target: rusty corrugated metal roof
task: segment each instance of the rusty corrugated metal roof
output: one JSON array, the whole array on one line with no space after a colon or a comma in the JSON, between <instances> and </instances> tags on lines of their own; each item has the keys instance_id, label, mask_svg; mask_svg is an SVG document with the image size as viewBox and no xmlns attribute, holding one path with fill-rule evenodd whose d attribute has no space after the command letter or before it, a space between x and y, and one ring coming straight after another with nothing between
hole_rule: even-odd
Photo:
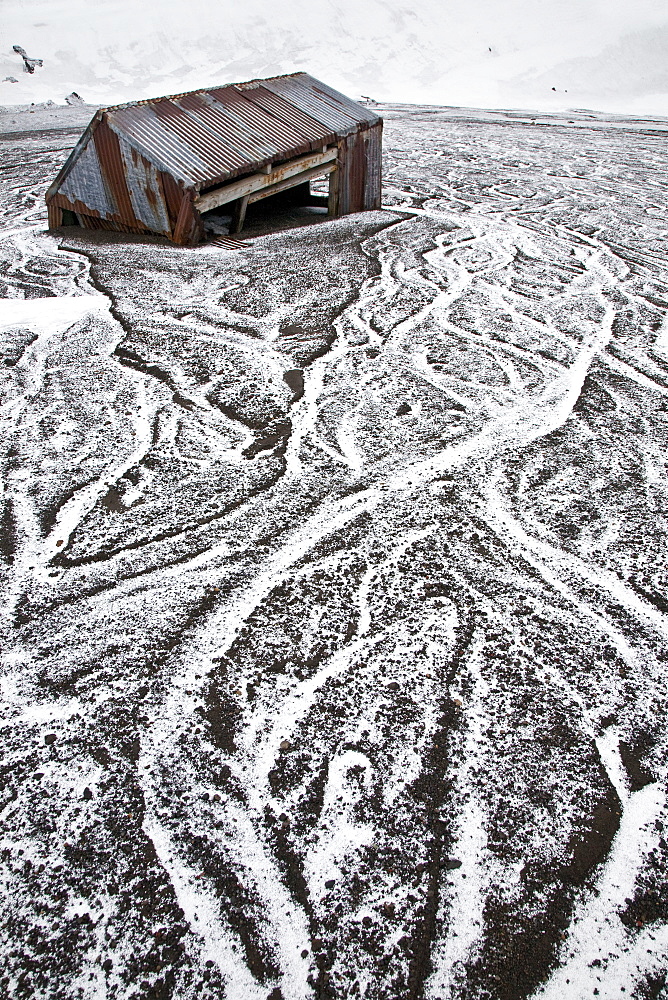
<instances>
[{"instance_id":1,"label":"rusty corrugated metal roof","mask_svg":"<svg viewBox=\"0 0 668 1000\"><path fill-rule=\"evenodd\" d=\"M266 81L264 85L270 90L332 130L338 134L346 134L358 128L360 124L373 122L377 117L361 106L334 91L326 92L325 85L306 74L298 74L293 76L281 77Z\"/></svg>"},{"instance_id":2,"label":"rusty corrugated metal roof","mask_svg":"<svg viewBox=\"0 0 668 1000\"><path fill-rule=\"evenodd\" d=\"M309 152L361 128L366 128L380 120L377 115L305 73L296 74L206 89L103 109L97 116L155 165L190 187L201 190L237 176L255 171L268 164Z\"/></svg>"}]
</instances>

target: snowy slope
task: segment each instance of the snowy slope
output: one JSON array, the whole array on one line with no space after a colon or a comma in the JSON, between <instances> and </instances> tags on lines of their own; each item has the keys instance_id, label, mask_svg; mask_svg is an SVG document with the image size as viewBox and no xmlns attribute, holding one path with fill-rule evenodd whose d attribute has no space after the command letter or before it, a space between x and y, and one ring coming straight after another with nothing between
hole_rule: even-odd
<instances>
[{"instance_id":1,"label":"snowy slope","mask_svg":"<svg viewBox=\"0 0 668 1000\"><path fill-rule=\"evenodd\" d=\"M510 0L506 2L418 0L410 5L379 0L334 0L307 5L251 0L245 3L173 0L142 5L125 0L106 0L92 5L85 0L24 0L18 3L1 0L4 45L0 54L0 79L13 75L19 82L1 84L0 103L11 104L50 99L60 101L74 89L90 102L110 103L253 77L305 69L355 96L369 94L377 99L488 107L593 107L605 110L668 114L666 9L656 0L638 0L633 5L565 0L553 3ZM45 62L32 76L22 71L21 59L11 50L14 43Z\"/></svg>"}]
</instances>

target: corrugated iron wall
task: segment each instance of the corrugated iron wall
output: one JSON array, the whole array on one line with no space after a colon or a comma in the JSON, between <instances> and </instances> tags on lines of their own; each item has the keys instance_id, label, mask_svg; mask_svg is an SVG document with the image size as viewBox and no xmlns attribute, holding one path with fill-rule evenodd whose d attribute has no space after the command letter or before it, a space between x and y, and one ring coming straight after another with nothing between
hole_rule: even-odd
<instances>
[{"instance_id":1,"label":"corrugated iron wall","mask_svg":"<svg viewBox=\"0 0 668 1000\"><path fill-rule=\"evenodd\" d=\"M376 210L381 208L382 202L382 144L383 124L381 120L364 133L366 145L364 203L365 210Z\"/></svg>"},{"instance_id":2,"label":"corrugated iron wall","mask_svg":"<svg viewBox=\"0 0 668 1000\"><path fill-rule=\"evenodd\" d=\"M163 174L124 139L116 134L103 118L93 131L92 138L78 157L71 170L49 201L50 219L60 224L56 209L74 211L81 225L90 228L139 233L157 233L171 237L177 220L183 198L183 192L169 175Z\"/></svg>"},{"instance_id":3,"label":"corrugated iron wall","mask_svg":"<svg viewBox=\"0 0 668 1000\"><path fill-rule=\"evenodd\" d=\"M382 190L382 121L366 129L354 132L339 142L339 157L337 161L337 193L335 203L330 209L331 214L339 216L361 211L377 209L381 207Z\"/></svg>"},{"instance_id":4,"label":"corrugated iron wall","mask_svg":"<svg viewBox=\"0 0 668 1000\"><path fill-rule=\"evenodd\" d=\"M166 235L171 235L172 229L158 172L153 165L123 139L119 137L119 145L126 181L134 215L136 219L142 222L152 231Z\"/></svg>"},{"instance_id":5,"label":"corrugated iron wall","mask_svg":"<svg viewBox=\"0 0 668 1000\"><path fill-rule=\"evenodd\" d=\"M79 157L75 166L72 171L65 179L60 188L60 193L73 204L78 200L104 217L113 217L118 215L118 207L109 188L104 183L96 145L90 141Z\"/></svg>"}]
</instances>

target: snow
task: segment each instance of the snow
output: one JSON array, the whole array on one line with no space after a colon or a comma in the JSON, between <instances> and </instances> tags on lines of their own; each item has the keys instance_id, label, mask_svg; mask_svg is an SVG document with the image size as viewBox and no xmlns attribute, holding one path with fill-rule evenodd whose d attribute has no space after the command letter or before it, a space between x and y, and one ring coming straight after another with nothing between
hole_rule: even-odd
<instances>
[{"instance_id":1,"label":"snow","mask_svg":"<svg viewBox=\"0 0 668 1000\"><path fill-rule=\"evenodd\" d=\"M656 0L604 3L593 0L561 0L557 3L518 0L441 3L421 0L404 7L381 0L329 0L320 3L271 5L265 0L251 0L243 5L205 0L174 0L138 5L127 0L104 0L91 6L86 0L2 2L5 37L45 63L31 75L23 72L21 59L9 47L0 62L0 76L13 75L19 82L2 84L0 102L11 105L51 100L61 103L73 90L91 103L108 104L304 69L354 97L364 94L378 100L489 107L533 107L541 110L586 107L623 113L668 115L668 80L665 73L667 44L665 7Z\"/></svg>"}]
</instances>

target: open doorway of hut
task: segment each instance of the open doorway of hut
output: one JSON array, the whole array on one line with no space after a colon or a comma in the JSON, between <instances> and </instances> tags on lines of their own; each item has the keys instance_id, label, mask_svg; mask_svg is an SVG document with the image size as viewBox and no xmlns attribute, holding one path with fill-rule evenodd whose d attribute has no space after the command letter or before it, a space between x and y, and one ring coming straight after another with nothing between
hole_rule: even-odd
<instances>
[{"instance_id":1,"label":"open doorway of hut","mask_svg":"<svg viewBox=\"0 0 668 1000\"><path fill-rule=\"evenodd\" d=\"M202 215L206 241L238 232L243 236L251 238L288 229L301 227L324 221L328 212L328 176L292 187L279 193L264 198L246 206L241 230L238 229L240 203L226 204Z\"/></svg>"}]
</instances>

